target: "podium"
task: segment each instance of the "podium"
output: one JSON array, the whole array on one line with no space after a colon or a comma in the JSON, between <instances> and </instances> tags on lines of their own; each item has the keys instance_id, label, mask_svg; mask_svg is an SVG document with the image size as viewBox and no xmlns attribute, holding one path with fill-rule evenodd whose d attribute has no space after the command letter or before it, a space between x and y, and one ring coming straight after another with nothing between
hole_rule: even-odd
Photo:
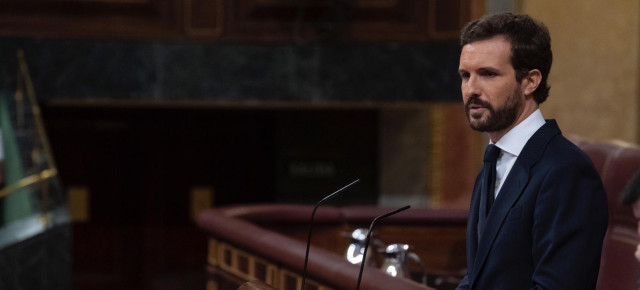
<instances>
[{"instance_id":1,"label":"podium","mask_svg":"<svg viewBox=\"0 0 640 290\"><path fill-rule=\"evenodd\" d=\"M198 226L209 233L207 265L209 290L259 289L297 290L301 289L309 217L313 206L301 205L270 204L236 206L208 209L200 213L196 220ZM418 209L410 209L376 224L377 237L386 243L405 243L416 246L414 251L421 257L427 271L430 284L426 285L407 279L388 276L376 267L365 266L360 288L364 290L387 289L425 290L435 286L439 289L453 289L452 285L437 285L437 281L451 283L464 275L465 258L466 211ZM373 206L335 207L319 207L315 217L305 290L356 289L360 266L348 263L344 257L350 238L344 233L350 233L354 228L368 227L372 219L390 209ZM273 288L264 288L265 284ZM376 254L369 252L367 256Z\"/></svg>"}]
</instances>

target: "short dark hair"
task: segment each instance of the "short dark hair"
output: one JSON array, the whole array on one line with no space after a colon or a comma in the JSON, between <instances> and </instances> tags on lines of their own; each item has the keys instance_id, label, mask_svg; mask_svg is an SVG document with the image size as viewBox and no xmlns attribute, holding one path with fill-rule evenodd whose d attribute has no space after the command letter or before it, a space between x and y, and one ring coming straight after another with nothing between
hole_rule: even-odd
<instances>
[{"instance_id":1,"label":"short dark hair","mask_svg":"<svg viewBox=\"0 0 640 290\"><path fill-rule=\"evenodd\" d=\"M630 180L625 187L622 198L622 203L625 205L630 205L636 202L640 196L640 170L638 170L633 176Z\"/></svg>"},{"instance_id":2,"label":"short dark hair","mask_svg":"<svg viewBox=\"0 0 640 290\"><path fill-rule=\"evenodd\" d=\"M528 74L530 70L537 69L541 72L542 78L540 84L533 94L535 101L539 104L543 103L548 97L550 88L547 84L547 80L552 64L552 58L550 34L547 27L541 22L532 18L527 15L517 15L510 13L503 13L484 17L468 23L463 29L461 33L460 42L461 46L477 41L484 40L498 36L503 36L511 43L511 63L516 73L516 81L521 82Z\"/></svg>"}]
</instances>

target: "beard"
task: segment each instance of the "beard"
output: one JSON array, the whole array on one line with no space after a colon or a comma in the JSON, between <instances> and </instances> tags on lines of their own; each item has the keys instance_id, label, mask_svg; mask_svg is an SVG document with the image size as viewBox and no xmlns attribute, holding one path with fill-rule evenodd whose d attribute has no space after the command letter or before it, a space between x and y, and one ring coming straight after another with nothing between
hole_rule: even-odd
<instances>
[{"instance_id":1,"label":"beard","mask_svg":"<svg viewBox=\"0 0 640 290\"><path fill-rule=\"evenodd\" d=\"M511 96L509 96L503 106L495 109L490 103L479 99L477 96L473 96L466 101L465 108L465 112L469 123L472 129L481 132L494 132L503 130L514 124L522 107L523 94L520 88L516 88ZM469 107L473 104L479 105L487 109L489 113L484 116L476 117L471 116Z\"/></svg>"}]
</instances>

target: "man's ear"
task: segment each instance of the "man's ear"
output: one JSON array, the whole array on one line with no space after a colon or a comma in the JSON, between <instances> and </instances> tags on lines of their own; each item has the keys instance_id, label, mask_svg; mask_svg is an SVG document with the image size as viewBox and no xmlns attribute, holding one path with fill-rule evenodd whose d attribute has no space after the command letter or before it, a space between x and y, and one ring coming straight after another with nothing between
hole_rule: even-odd
<instances>
[{"instance_id":1,"label":"man's ear","mask_svg":"<svg viewBox=\"0 0 640 290\"><path fill-rule=\"evenodd\" d=\"M542 79L542 77L541 72L537 69L533 69L535 70L530 70L527 75L522 81L524 95L528 96L530 95L536 90L540 83Z\"/></svg>"}]
</instances>

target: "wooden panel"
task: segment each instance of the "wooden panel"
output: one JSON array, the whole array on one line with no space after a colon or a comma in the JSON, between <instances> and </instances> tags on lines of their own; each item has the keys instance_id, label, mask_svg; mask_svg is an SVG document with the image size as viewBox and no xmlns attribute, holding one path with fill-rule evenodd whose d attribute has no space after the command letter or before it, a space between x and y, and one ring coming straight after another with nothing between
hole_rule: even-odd
<instances>
[{"instance_id":1,"label":"wooden panel","mask_svg":"<svg viewBox=\"0 0 640 290\"><path fill-rule=\"evenodd\" d=\"M238 0L228 2L228 18L226 24L226 36L233 39L290 40L321 40L325 39L336 40L387 41L425 41L437 39L455 39L461 27L477 13L478 1L466 0L445 1L441 0L373 0L339 1L312 0L304 1L275 0Z\"/></svg>"},{"instance_id":2,"label":"wooden panel","mask_svg":"<svg viewBox=\"0 0 640 290\"><path fill-rule=\"evenodd\" d=\"M253 253L244 251L239 249L233 245L220 242L214 239L210 239L209 243L215 246L209 249L209 256L214 252L226 252L230 257L229 261L215 264L209 264L207 268L208 272L212 275L210 282L212 284L220 284L231 285L223 289L234 289L241 283L245 281L252 281L257 280L265 284L273 286L283 290L294 289L300 289L302 284L302 277L299 273L280 265L274 264L257 256ZM305 289L332 290L332 288L310 279L306 279Z\"/></svg>"},{"instance_id":3,"label":"wooden panel","mask_svg":"<svg viewBox=\"0 0 640 290\"><path fill-rule=\"evenodd\" d=\"M429 36L434 39L457 39L460 31L464 24L471 19L471 8L469 1L464 1L460 0L456 1L447 1L429 0L428 18L428 28Z\"/></svg>"},{"instance_id":4,"label":"wooden panel","mask_svg":"<svg viewBox=\"0 0 640 290\"><path fill-rule=\"evenodd\" d=\"M469 126L464 113L464 105L460 103L437 103L430 108L431 124L431 134L432 138L430 152L432 173L430 177L431 207L436 208L468 209L475 180L481 166L484 148L487 143L485 135L472 130Z\"/></svg>"},{"instance_id":5,"label":"wooden panel","mask_svg":"<svg viewBox=\"0 0 640 290\"><path fill-rule=\"evenodd\" d=\"M223 31L223 0L184 0L184 28L187 35L193 37L217 37L221 35Z\"/></svg>"},{"instance_id":6,"label":"wooden panel","mask_svg":"<svg viewBox=\"0 0 640 290\"><path fill-rule=\"evenodd\" d=\"M182 31L181 24L182 0L46 0L30 1L8 0L0 2L0 34L14 36L53 36L96 37L121 36L137 38L160 37L168 37L180 35Z\"/></svg>"},{"instance_id":7,"label":"wooden panel","mask_svg":"<svg viewBox=\"0 0 640 290\"><path fill-rule=\"evenodd\" d=\"M0 35L13 36L116 37L140 39L159 38L191 38L241 41L308 41L331 40L366 41L424 41L448 39L455 39L462 25L470 19L478 16L483 0L314 0L301 1L285 0L36 0L30 1L6 0L0 2Z\"/></svg>"}]
</instances>

